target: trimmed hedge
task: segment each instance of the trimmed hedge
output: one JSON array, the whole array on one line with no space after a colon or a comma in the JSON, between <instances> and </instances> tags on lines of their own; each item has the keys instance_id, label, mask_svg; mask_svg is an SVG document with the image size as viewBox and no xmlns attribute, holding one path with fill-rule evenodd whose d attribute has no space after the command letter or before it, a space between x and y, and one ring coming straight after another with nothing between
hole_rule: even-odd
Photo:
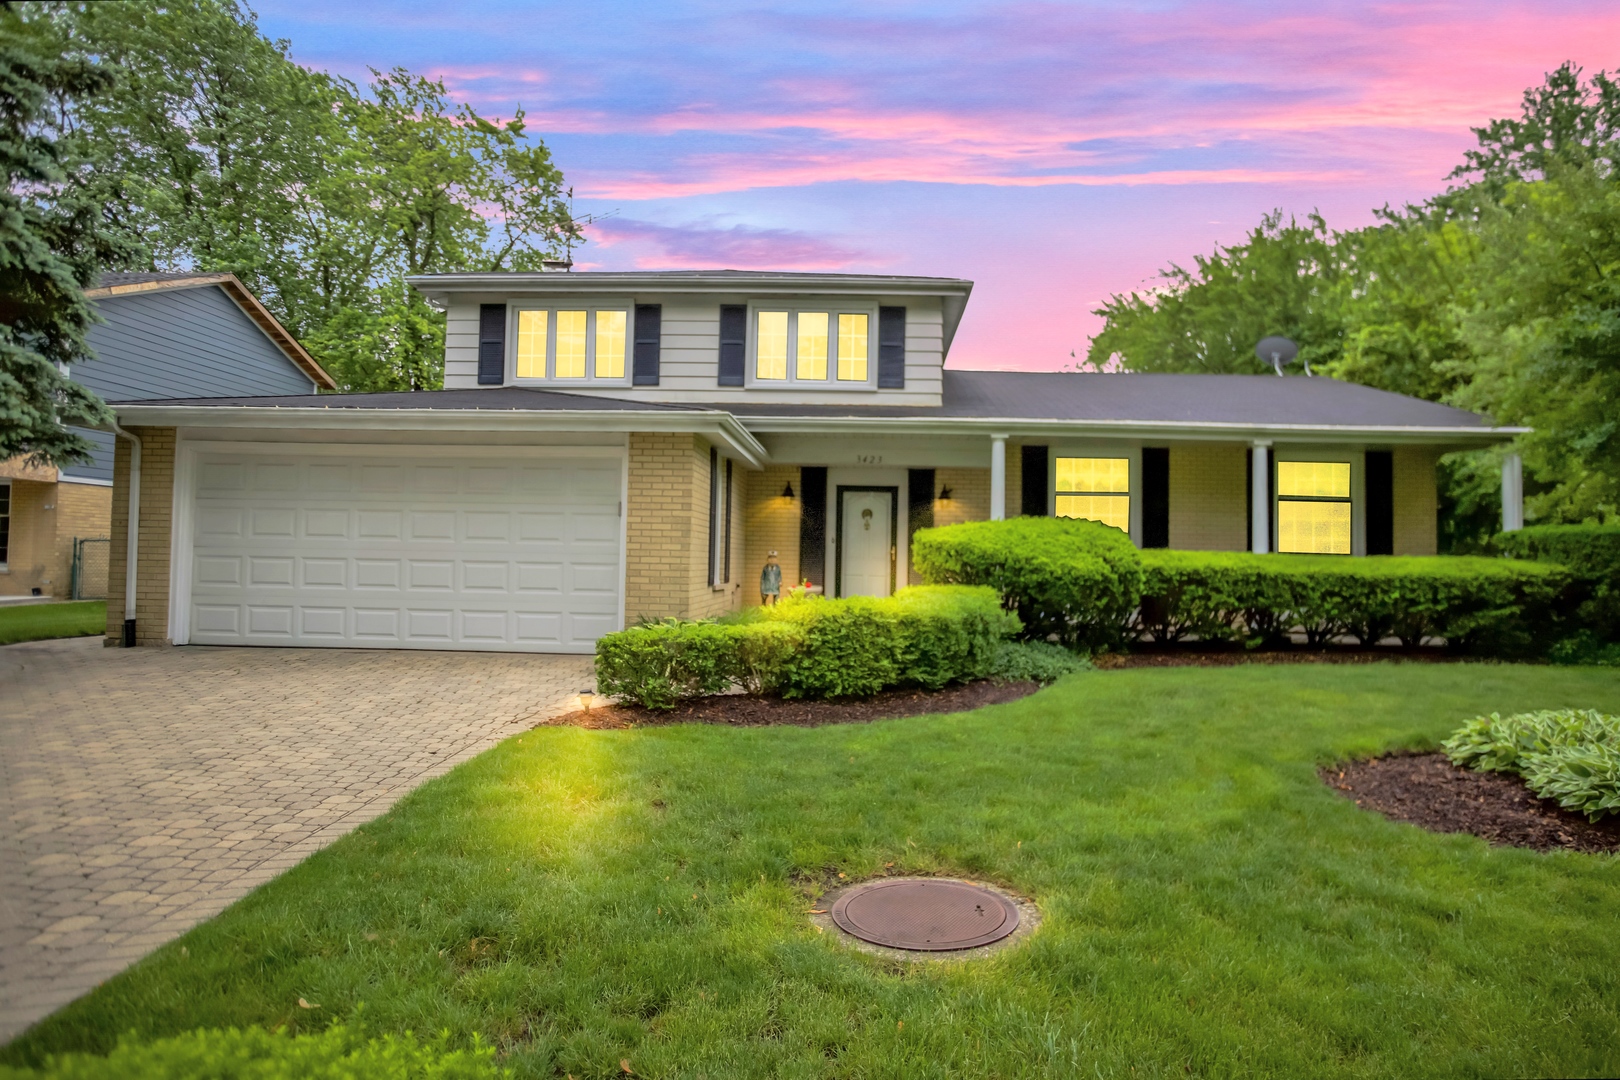
<instances>
[{"instance_id":1,"label":"trimmed hedge","mask_svg":"<svg viewBox=\"0 0 1620 1080\"><path fill-rule=\"evenodd\" d=\"M903 588L890 598L789 598L730 622L668 620L606 635L597 642L597 692L654 708L671 708L680 700L724 692L737 686L754 693L778 693L789 698L867 696L890 687L914 685L930 689L994 674L1000 643L1018 632L1019 626L990 588L926 587Z\"/></svg>"},{"instance_id":2,"label":"trimmed hedge","mask_svg":"<svg viewBox=\"0 0 1620 1080\"><path fill-rule=\"evenodd\" d=\"M1124 531L1095 522L1058 518L1020 518L998 522L975 522L917 531L911 543L912 561L930 583L990 586L1000 594L1006 607L1017 613L1027 639L1054 639L1071 648L1090 650L1116 645L1141 596L1142 570L1138 552Z\"/></svg>"},{"instance_id":3,"label":"trimmed hedge","mask_svg":"<svg viewBox=\"0 0 1620 1080\"><path fill-rule=\"evenodd\" d=\"M1620 641L1620 525L1580 525L1532 526L1495 536L1491 546L1509 556L1559 564L1568 570L1575 581L1565 604L1576 637L1591 636L1596 642L1579 652L1602 653L1604 645Z\"/></svg>"},{"instance_id":4,"label":"trimmed hedge","mask_svg":"<svg viewBox=\"0 0 1620 1080\"><path fill-rule=\"evenodd\" d=\"M1134 628L1164 643L1195 635L1204 640L1274 641L1297 627L1315 646L1345 634L1368 646L1392 634L1408 647L1437 636L1463 652L1519 653L1531 650L1550 622L1554 603L1570 580L1564 569L1546 564L1479 557L1346 557L1153 550L1142 552L1144 597Z\"/></svg>"}]
</instances>

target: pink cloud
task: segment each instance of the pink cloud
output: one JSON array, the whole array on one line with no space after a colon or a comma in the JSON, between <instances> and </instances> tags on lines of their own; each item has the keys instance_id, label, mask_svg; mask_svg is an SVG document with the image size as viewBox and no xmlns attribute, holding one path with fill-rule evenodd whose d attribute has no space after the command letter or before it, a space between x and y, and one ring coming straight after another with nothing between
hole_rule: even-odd
<instances>
[{"instance_id":1,"label":"pink cloud","mask_svg":"<svg viewBox=\"0 0 1620 1080\"><path fill-rule=\"evenodd\" d=\"M724 227L705 223L671 226L640 221L611 218L597 221L587 229L590 241L598 248L628 247L635 268L695 269L702 268L802 270L830 270L869 260L868 254L852 246L804 232L735 225Z\"/></svg>"}]
</instances>

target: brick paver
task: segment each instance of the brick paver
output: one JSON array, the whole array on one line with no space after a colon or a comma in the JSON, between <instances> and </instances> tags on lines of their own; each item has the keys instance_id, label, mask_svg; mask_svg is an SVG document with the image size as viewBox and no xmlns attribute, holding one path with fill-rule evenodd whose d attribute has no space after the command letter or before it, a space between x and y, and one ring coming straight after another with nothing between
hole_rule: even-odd
<instances>
[{"instance_id":1,"label":"brick paver","mask_svg":"<svg viewBox=\"0 0 1620 1080\"><path fill-rule=\"evenodd\" d=\"M380 814L411 788L568 706L570 697L591 684L591 657L341 650L185 648L104 649L100 638L18 644L0 648L0 1042L355 827Z\"/></svg>"}]
</instances>

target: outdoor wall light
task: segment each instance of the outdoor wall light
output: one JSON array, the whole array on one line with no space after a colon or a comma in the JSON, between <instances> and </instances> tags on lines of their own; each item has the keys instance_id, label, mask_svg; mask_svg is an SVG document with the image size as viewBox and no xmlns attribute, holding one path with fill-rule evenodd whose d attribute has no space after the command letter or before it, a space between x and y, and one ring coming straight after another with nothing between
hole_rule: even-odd
<instances>
[{"instance_id":1,"label":"outdoor wall light","mask_svg":"<svg viewBox=\"0 0 1620 1080\"><path fill-rule=\"evenodd\" d=\"M941 488L937 501L948 501L951 499L952 489L947 485Z\"/></svg>"},{"instance_id":2,"label":"outdoor wall light","mask_svg":"<svg viewBox=\"0 0 1620 1080\"><path fill-rule=\"evenodd\" d=\"M795 496L791 483L791 482L785 484L782 494L782 497L791 501Z\"/></svg>"}]
</instances>

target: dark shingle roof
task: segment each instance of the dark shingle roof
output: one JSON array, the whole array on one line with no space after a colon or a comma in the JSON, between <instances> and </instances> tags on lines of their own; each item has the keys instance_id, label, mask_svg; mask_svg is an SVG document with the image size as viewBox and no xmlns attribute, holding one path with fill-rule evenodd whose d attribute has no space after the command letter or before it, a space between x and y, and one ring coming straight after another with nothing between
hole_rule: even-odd
<instances>
[{"instance_id":1,"label":"dark shingle roof","mask_svg":"<svg viewBox=\"0 0 1620 1080\"><path fill-rule=\"evenodd\" d=\"M628 400L601 396L534 389L525 387L493 387L489 388L430 391L156 400L109 403L115 405L279 408L348 410L403 409L444 410L538 411L580 410L589 411L703 411L709 407Z\"/></svg>"}]
</instances>

